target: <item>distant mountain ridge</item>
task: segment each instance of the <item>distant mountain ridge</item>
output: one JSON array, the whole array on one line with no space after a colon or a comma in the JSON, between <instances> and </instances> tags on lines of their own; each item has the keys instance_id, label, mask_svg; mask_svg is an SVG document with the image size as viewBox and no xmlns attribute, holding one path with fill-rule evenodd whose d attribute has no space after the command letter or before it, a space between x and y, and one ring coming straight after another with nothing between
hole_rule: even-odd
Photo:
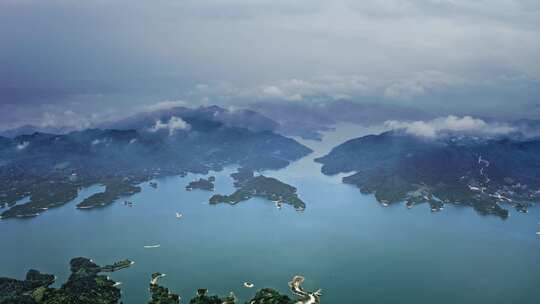
<instances>
[{"instance_id":1,"label":"distant mountain ridge","mask_svg":"<svg viewBox=\"0 0 540 304\"><path fill-rule=\"evenodd\" d=\"M137 191L136 185L158 176L184 174L188 172L205 173L211 170L219 170L228 165L237 165L255 170L283 168L290 162L310 153L310 149L293 140L269 131L257 131L227 124L196 112L196 115L184 116L185 122L170 125L162 124L160 128L153 128L141 123L137 129L88 129L59 135L36 132L30 135L22 135L14 138L0 137L0 178L5 182L0 185L0 206L8 205L10 208L2 213L3 217L34 216L50 207L62 204L73 199L79 189L96 183L104 184L107 188L103 195L80 204L86 208L110 203L119 196ZM14 205L19 200L30 195L30 203ZM258 116L254 116L255 124Z\"/></svg>"},{"instance_id":2,"label":"distant mountain ridge","mask_svg":"<svg viewBox=\"0 0 540 304\"><path fill-rule=\"evenodd\" d=\"M417 203L426 202L430 204L434 212L440 210L445 203L455 203L469 205L482 214L494 214L503 218L508 217L508 212L503 207L506 202L524 213L529 204L540 201L540 140L515 140L507 137L503 138L460 137L450 136L437 139L427 139L406 134L400 131L391 131L376 135L371 135L350 140L336 147L329 154L315 160L323 164L322 169L323 174L334 174L344 172L354 172L349 176L343 178L343 182L355 185L364 193L374 193L377 200L385 205L405 200L410 208Z\"/></svg>"},{"instance_id":3,"label":"distant mountain ridge","mask_svg":"<svg viewBox=\"0 0 540 304\"><path fill-rule=\"evenodd\" d=\"M255 103L250 105L250 108L276 121L279 125L278 131L283 134L317 140L321 139L321 132L331 130L335 124L342 122L351 123L367 126L381 124L388 120L422 120L432 118L431 115L420 110L403 106L375 103L356 102L349 100L335 100L337 101L313 102L277 102Z\"/></svg>"},{"instance_id":4,"label":"distant mountain ridge","mask_svg":"<svg viewBox=\"0 0 540 304\"><path fill-rule=\"evenodd\" d=\"M114 129L147 129L153 127L157 121L165 122L174 117L180 118L186 121L200 121L211 122L229 127L233 127L244 128L254 132L265 131L273 131L279 127L277 123L269 118L254 111L244 109L231 111L214 105L215 106L203 106L195 108L181 107L176 107L160 110L144 112L137 114L121 120L104 123L98 125L99 128Z\"/></svg>"},{"instance_id":5,"label":"distant mountain ridge","mask_svg":"<svg viewBox=\"0 0 540 304\"><path fill-rule=\"evenodd\" d=\"M49 126L41 127L33 125L27 124L22 126L15 128L5 130L0 132L0 136L3 137L13 138L22 135L29 135L38 132L42 133L59 134L64 134L69 132L74 131L74 128L66 127L55 127Z\"/></svg>"}]
</instances>

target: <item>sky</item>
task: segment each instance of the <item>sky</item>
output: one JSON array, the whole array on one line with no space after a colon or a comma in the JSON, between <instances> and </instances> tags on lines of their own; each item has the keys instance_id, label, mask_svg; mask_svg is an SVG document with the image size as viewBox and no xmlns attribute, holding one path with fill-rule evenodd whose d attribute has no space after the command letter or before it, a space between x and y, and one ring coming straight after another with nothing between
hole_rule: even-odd
<instances>
[{"instance_id":1,"label":"sky","mask_svg":"<svg viewBox=\"0 0 540 304\"><path fill-rule=\"evenodd\" d=\"M437 115L469 115L511 118L540 118L540 0L338 0L330 1L308 0L103 0L83 1L61 0L0 0L0 129L31 123L44 126L63 125L89 126L95 123L162 106L215 104L238 107L254 102L310 102L348 99L357 102L385 103L419 108Z\"/></svg>"}]
</instances>

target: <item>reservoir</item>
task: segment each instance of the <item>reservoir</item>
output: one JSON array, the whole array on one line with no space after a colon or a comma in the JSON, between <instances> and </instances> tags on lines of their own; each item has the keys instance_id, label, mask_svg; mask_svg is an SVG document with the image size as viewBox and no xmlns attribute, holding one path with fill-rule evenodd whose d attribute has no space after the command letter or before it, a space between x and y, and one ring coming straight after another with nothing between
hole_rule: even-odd
<instances>
[{"instance_id":1,"label":"reservoir","mask_svg":"<svg viewBox=\"0 0 540 304\"><path fill-rule=\"evenodd\" d=\"M149 298L148 284L152 273L159 272L167 275L159 282L181 296L184 303L195 295L197 288L208 288L210 294L226 295L233 290L242 303L252 297L259 288L272 287L292 297L287 284L295 274L305 276L304 288L310 290L323 289L322 303L532 303L537 303L540 296L540 240L540 209L532 206L527 214L519 214L513 210L507 221L493 216L481 217L472 208L447 206L441 212L431 213L427 203L408 210L403 203L383 208L372 195L361 194L357 188L341 183L341 176L324 176L313 159L326 153L334 146L349 138L364 135L378 130L357 130L344 124L334 132L326 133L322 141L298 140L316 151L282 170L262 172L267 176L275 177L298 188L299 197L306 203L306 211L298 212L288 205L279 210L272 202L256 198L233 206L225 204L209 205L208 200L214 193L231 194L234 190L230 176L235 168L209 173L216 177L215 192L196 190L186 192L185 187L190 181L207 176L190 174L184 177L174 176L156 180L157 189L145 183L141 192L129 198L133 206L126 206L123 199L108 207L83 211L75 209L75 205L86 197L103 189L97 185L82 190L74 201L58 208L52 209L35 218L23 220L13 219L0 221L0 276L22 279L28 269L32 268L58 276L57 285L65 281L69 273L69 259L79 256L89 257L101 266L125 259L135 260L135 266L108 275L121 283L123 303L146 303ZM255 288L244 288L244 282L252 282Z\"/></svg>"}]
</instances>

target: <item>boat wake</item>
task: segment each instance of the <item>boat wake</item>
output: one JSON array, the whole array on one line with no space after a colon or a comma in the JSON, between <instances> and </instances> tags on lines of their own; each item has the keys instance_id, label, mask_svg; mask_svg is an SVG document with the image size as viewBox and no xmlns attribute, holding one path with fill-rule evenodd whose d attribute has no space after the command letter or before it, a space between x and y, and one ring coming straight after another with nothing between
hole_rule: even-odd
<instances>
[{"instance_id":1,"label":"boat wake","mask_svg":"<svg viewBox=\"0 0 540 304\"><path fill-rule=\"evenodd\" d=\"M159 248L160 246L160 244L155 244L157 245L146 245L143 247L147 249L154 248Z\"/></svg>"}]
</instances>

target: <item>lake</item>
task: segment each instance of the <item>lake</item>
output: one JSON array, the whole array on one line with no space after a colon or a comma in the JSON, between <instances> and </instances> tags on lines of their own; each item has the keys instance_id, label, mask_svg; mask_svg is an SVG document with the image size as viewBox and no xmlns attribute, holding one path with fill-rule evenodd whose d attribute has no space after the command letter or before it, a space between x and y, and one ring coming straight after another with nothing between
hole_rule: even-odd
<instances>
[{"instance_id":1,"label":"lake","mask_svg":"<svg viewBox=\"0 0 540 304\"><path fill-rule=\"evenodd\" d=\"M132 267L110 274L113 279L122 282L123 303L146 303L149 297L148 286L151 273L158 271L167 275L160 283L182 297L184 303L195 294L197 288L208 288L210 292L225 295L233 291L243 303L261 287L272 287L290 296L287 284L293 276L298 274L306 277L305 288L309 290L323 289L322 303L537 303L540 296L540 235L540 209L531 207L528 214L518 214L512 210L509 218L504 221L496 217L482 217L469 208L448 206L440 213L431 213L427 203L409 210L402 204L383 207L370 195L362 195L357 188L341 183L341 176L324 176L314 159L348 138L378 131L343 125L335 132L326 133L322 142L298 140L316 151L282 170L263 172L298 188L299 197L307 203L305 212L298 212L286 204L280 211L271 202L260 199L252 199L234 206L224 204L212 206L207 203L212 192L183 189L190 181L203 175L189 174L183 178L175 176L156 180L158 188L154 189L147 183L142 185L143 191L128 199L135 204L131 208L122 204L123 200L104 208L85 211L75 209L76 204L102 188L95 186L82 190L75 201L28 220L13 219L0 221L0 276L23 278L28 269L32 268L59 276L56 286L68 279L70 259L77 256L89 257L102 266L128 257L137 263ZM216 178L216 193L228 194L234 191L230 175L236 168L227 168L220 172L211 172ZM242 286L245 281L254 282L255 288L247 289ZM143 246L161 244L159 248L147 249ZM180 220L175 217L176 211L184 214Z\"/></svg>"}]
</instances>

